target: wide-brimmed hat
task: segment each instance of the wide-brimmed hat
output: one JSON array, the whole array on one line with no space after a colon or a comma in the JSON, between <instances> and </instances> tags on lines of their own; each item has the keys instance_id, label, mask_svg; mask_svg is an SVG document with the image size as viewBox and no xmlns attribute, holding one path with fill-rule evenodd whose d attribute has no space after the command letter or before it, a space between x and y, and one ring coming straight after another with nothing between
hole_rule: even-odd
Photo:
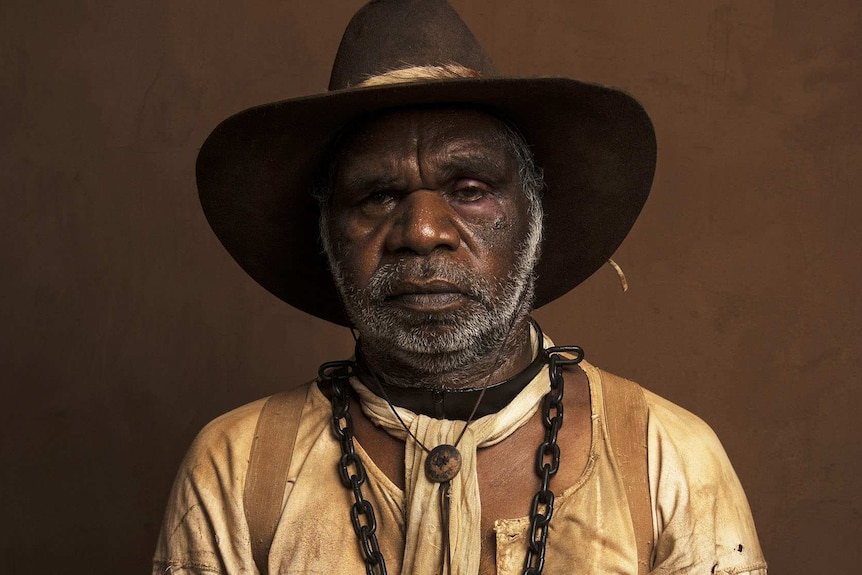
<instances>
[{"instance_id":1,"label":"wide-brimmed hat","mask_svg":"<svg viewBox=\"0 0 862 575\"><path fill-rule=\"evenodd\" d=\"M348 24L335 60L328 93L276 102L239 112L219 124L201 148L197 162L197 182L204 213L219 239L244 270L269 291L296 308L336 324L348 325L319 240L317 201L311 195L315 177L331 142L346 125L370 113L403 107L446 104L476 106L508 120L522 133L545 177L544 207L545 225L542 255L537 268L535 308L562 296L596 271L613 253L630 230L649 193L656 160L655 134L648 116L636 100L620 90L565 78L511 78L498 75L491 61L454 9L444 0L375 0L365 5ZM379 84L368 79L393 76L392 71L406 68L424 70L469 70L471 78L427 79L423 73L411 81Z\"/></svg>"}]
</instances>

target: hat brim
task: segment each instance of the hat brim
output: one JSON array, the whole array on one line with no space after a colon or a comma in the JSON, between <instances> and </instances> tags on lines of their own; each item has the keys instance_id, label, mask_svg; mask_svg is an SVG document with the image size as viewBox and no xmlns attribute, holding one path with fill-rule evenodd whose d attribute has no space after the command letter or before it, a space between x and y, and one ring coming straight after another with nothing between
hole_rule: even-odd
<instances>
[{"instance_id":1,"label":"hat brim","mask_svg":"<svg viewBox=\"0 0 862 575\"><path fill-rule=\"evenodd\" d=\"M545 231L541 258L537 268L535 307L539 307L567 293L601 267L625 238L647 199L655 169L656 140L648 115L634 98L619 90L563 78L483 78L401 84L336 91L254 107L234 115L218 125L202 146L197 161L197 182L203 211L220 241L244 270L269 291L296 308L337 324L348 325L319 240L317 203L311 195L314 176L330 142L352 120L373 112L407 106L435 104L465 104L479 106L510 121L521 131L545 177Z\"/></svg>"}]
</instances>

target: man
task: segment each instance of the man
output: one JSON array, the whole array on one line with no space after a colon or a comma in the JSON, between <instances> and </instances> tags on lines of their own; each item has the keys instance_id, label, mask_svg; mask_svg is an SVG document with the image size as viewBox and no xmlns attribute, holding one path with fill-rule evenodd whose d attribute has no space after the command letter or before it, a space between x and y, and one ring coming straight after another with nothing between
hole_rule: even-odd
<instances>
[{"instance_id":1,"label":"man","mask_svg":"<svg viewBox=\"0 0 862 575\"><path fill-rule=\"evenodd\" d=\"M354 359L322 366L318 379L293 391L247 405L212 422L196 439L177 477L154 560L153 572L196 573L541 573L766 573L748 504L719 442L703 422L675 405L582 361L579 348L556 348L529 316L531 310L569 291L604 263L627 234L649 191L655 160L655 138L644 110L626 94L568 79L501 79L465 25L445 1L381 0L367 4L350 22L334 64L329 93L252 109L228 119L207 140L198 159L198 184L209 221L231 254L262 285L297 308L353 329L358 341Z\"/></svg>"}]
</instances>

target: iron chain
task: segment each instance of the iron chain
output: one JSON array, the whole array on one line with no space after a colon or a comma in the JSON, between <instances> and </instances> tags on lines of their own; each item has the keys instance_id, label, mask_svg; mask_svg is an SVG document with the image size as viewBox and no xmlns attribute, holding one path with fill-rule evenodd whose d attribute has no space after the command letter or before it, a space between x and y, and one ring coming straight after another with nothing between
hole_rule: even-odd
<instances>
[{"instance_id":1,"label":"iron chain","mask_svg":"<svg viewBox=\"0 0 862 575\"><path fill-rule=\"evenodd\" d=\"M350 513L352 526L358 537L367 575L387 575L387 570L376 534L377 524L372 503L363 497L361 487L367 479L366 471L361 459L355 451L353 442L354 432L352 418L349 412L350 401L346 383L352 373L354 366L353 361L337 361L325 363L321 366L318 373L320 382L328 386L332 408L332 427L340 446L339 474L345 487L351 490L354 498Z\"/></svg>"},{"instance_id":2,"label":"iron chain","mask_svg":"<svg viewBox=\"0 0 862 575\"><path fill-rule=\"evenodd\" d=\"M549 367L550 390L543 400L543 411L542 418L546 431L545 440L536 451L535 470L541 481L540 489L533 498L530 510L529 544L524 565L524 575L539 575L543 572L549 527L553 515L555 498L549 482L559 470L560 462L560 449L556 439L563 422L563 413L564 377L562 371L563 366L578 364L583 358L583 350L576 346L560 346L546 349ZM563 353L573 356L567 358Z\"/></svg>"},{"instance_id":3,"label":"iron chain","mask_svg":"<svg viewBox=\"0 0 862 575\"><path fill-rule=\"evenodd\" d=\"M351 508L351 521L359 541L367 575L387 575L387 570L376 535L377 523L372 503L363 497L361 487L367 478L365 468L353 445L354 430L349 408L350 401L347 389L347 382L356 365L351 361L336 361L323 364L319 370L319 381L328 387L330 401L332 405L332 427L340 446L339 474L345 487L352 491L354 502ZM535 469L541 481L541 486L533 498L530 510L529 544L524 567L523 575L541 575L544 565L549 525L553 515L555 497L550 487L550 481L559 470L560 460L560 450L557 439L563 420L564 377L562 371L563 366L578 364L583 358L582 348L575 346L551 347L544 352L548 360L551 389L543 400L542 418L546 431L545 440L539 447L536 454ZM573 356L565 357L563 353Z\"/></svg>"}]
</instances>

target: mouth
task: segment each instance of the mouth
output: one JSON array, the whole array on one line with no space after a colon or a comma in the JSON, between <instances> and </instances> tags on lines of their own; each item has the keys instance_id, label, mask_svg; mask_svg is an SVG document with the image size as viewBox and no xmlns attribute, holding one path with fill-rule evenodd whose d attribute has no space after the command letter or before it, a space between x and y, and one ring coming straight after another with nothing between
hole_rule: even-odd
<instances>
[{"instance_id":1,"label":"mouth","mask_svg":"<svg viewBox=\"0 0 862 575\"><path fill-rule=\"evenodd\" d=\"M405 283L396 285L386 298L386 302L396 306L415 311L428 313L448 311L465 303L470 298L461 288L449 282L438 280L428 282L416 283Z\"/></svg>"}]
</instances>

